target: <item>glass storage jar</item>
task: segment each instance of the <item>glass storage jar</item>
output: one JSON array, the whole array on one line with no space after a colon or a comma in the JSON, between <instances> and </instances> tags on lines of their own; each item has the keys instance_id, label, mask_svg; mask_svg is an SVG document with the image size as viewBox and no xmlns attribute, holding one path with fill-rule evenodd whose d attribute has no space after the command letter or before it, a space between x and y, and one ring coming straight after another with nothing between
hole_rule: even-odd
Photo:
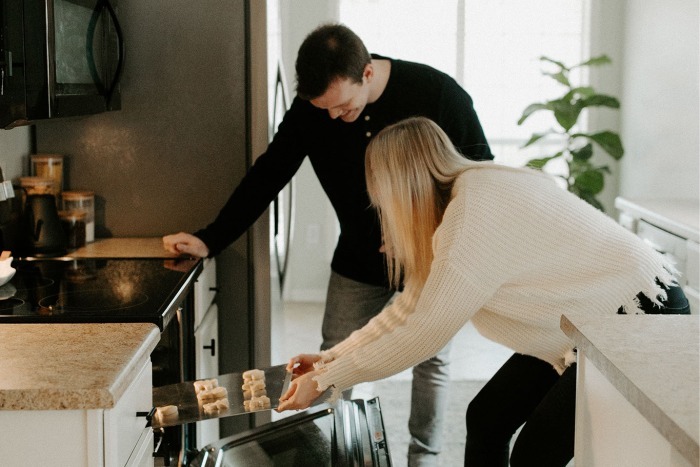
<instances>
[{"instance_id":1,"label":"glass storage jar","mask_svg":"<svg viewBox=\"0 0 700 467\"><path fill-rule=\"evenodd\" d=\"M59 154L35 154L30 156L31 168L31 176L40 177L52 179L54 181L52 194L58 198L63 188L64 173L63 169L64 165L63 160L63 156Z\"/></svg>"},{"instance_id":2,"label":"glass storage jar","mask_svg":"<svg viewBox=\"0 0 700 467\"><path fill-rule=\"evenodd\" d=\"M59 216L64 231L66 235L68 249L76 249L86 245L86 212L83 210L71 210L69 211L63 210L59 212Z\"/></svg>"},{"instance_id":3,"label":"glass storage jar","mask_svg":"<svg viewBox=\"0 0 700 467\"><path fill-rule=\"evenodd\" d=\"M85 212L85 227L86 232L85 239L86 243L94 242L95 236L95 211L94 192L90 191L66 191L62 193L63 205L63 210L70 211L81 210Z\"/></svg>"}]
</instances>

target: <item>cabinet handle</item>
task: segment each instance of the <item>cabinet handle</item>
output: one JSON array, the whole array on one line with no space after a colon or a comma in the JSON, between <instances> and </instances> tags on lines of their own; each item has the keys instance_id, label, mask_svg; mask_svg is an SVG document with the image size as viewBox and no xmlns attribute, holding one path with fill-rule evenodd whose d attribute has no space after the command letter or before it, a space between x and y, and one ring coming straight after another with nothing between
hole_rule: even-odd
<instances>
[{"instance_id":1,"label":"cabinet handle","mask_svg":"<svg viewBox=\"0 0 700 467\"><path fill-rule=\"evenodd\" d=\"M209 290L214 292L218 292L217 293L221 290L220 289L219 287L210 287Z\"/></svg>"},{"instance_id":2,"label":"cabinet handle","mask_svg":"<svg viewBox=\"0 0 700 467\"><path fill-rule=\"evenodd\" d=\"M136 413L136 417L145 417L147 420L147 426L151 426L150 425L153 419L155 411L156 411L156 407L153 407L149 412L141 411L137 411Z\"/></svg>"},{"instance_id":3,"label":"cabinet handle","mask_svg":"<svg viewBox=\"0 0 700 467\"><path fill-rule=\"evenodd\" d=\"M204 344L203 349L210 349L211 351L211 355L212 357L215 356L215 340L213 337L210 342L210 345L205 345Z\"/></svg>"}]
</instances>

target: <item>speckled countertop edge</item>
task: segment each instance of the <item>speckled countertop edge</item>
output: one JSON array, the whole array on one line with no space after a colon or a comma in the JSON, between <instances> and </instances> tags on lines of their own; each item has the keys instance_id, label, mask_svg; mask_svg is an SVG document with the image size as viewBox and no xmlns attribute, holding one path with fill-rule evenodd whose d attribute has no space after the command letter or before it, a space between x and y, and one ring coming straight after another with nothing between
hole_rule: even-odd
<instances>
[{"instance_id":1,"label":"speckled countertop edge","mask_svg":"<svg viewBox=\"0 0 700 467\"><path fill-rule=\"evenodd\" d=\"M156 258L173 259L178 257L178 255L168 252L164 248L161 237L115 237L111 238L97 239L92 243L70 252L65 256L73 258Z\"/></svg>"},{"instance_id":2,"label":"speckled countertop edge","mask_svg":"<svg viewBox=\"0 0 700 467\"><path fill-rule=\"evenodd\" d=\"M700 366L699 355L700 317L675 315L623 315L604 317L589 317L563 315L561 319L561 328L585 354L598 369L643 416L686 458L695 462L700 454L699 443L699 418Z\"/></svg>"},{"instance_id":3,"label":"speckled countertop edge","mask_svg":"<svg viewBox=\"0 0 700 467\"><path fill-rule=\"evenodd\" d=\"M41 410L108 409L116 404L159 341L160 334L156 325L148 323L89 323L81 324L56 323L52 324L0 324L0 410Z\"/></svg>"}]
</instances>

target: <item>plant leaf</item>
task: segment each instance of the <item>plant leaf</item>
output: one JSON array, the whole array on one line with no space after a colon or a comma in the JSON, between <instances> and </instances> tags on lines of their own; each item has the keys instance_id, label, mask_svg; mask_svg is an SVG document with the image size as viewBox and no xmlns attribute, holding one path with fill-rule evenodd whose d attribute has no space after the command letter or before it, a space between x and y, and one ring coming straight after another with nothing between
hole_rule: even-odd
<instances>
[{"instance_id":1,"label":"plant leaf","mask_svg":"<svg viewBox=\"0 0 700 467\"><path fill-rule=\"evenodd\" d=\"M530 105L524 110L522 115L518 121L518 125L522 124L531 114L537 111L549 109L548 103L535 103Z\"/></svg>"},{"instance_id":2,"label":"plant leaf","mask_svg":"<svg viewBox=\"0 0 700 467\"><path fill-rule=\"evenodd\" d=\"M573 160L578 162L587 161L592 157L593 153L593 147L590 143L578 149L570 151L572 155Z\"/></svg>"},{"instance_id":3,"label":"plant leaf","mask_svg":"<svg viewBox=\"0 0 700 467\"><path fill-rule=\"evenodd\" d=\"M584 137L590 139L596 143L612 157L616 160L621 159L624 154L624 150L620 138L618 134L608 131L603 131L603 132L592 134L577 133L571 136L574 137Z\"/></svg>"},{"instance_id":4,"label":"plant leaf","mask_svg":"<svg viewBox=\"0 0 700 467\"><path fill-rule=\"evenodd\" d=\"M576 97L580 96L581 97L586 97L594 95L596 93L592 87L585 86L581 87L572 88L569 93L567 93L562 99L572 100Z\"/></svg>"},{"instance_id":5,"label":"plant leaf","mask_svg":"<svg viewBox=\"0 0 700 467\"><path fill-rule=\"evenodd\" d=\"M621 106L617 98L605 95L596 94L585 97L582 101L583 107L597 106L601 106L613 108L618 108Z\"/></svg>"},{"instance_id":6,"label":"plant leaf","mask_svg":"<svg viewBox=\"0 0 700 467\"><path fill-rule=\"evenodd\" d=\"M571 67L571 69L579 67L588 66L598 66L607 64L611 63L611 59L606 55L601 55L596 57L593 57L583 62L578 64Z\"/></svg>"},{"instance_id":7,"label":"plant leaf","mask_svg":"<svg viewBox=\"0 0 700 467\"><path fill-rule=\"evenodd\" d=\"M579 197L602 212L606 212L602 204L597 200L593 194L587 193L576 193Z\"/></svg>"},{"instance_id":8,"label":"plant leaf","mask_svg":"<svg viewBox=\"0 0 700 467\"><path fill-rule=\"evenodd\" d=\"M552 78L558 82L568 87L572 86L571 85L570 82L566 73L562 71L559 71L555 73L543 72L543 75L548 76Z\"/></svg>"},{"instance_id":9,"label":"plant leaf","mask_svg":"<svg viewBox=\"0 0 700 467\"><path fill-rule=\"evenodd\" d=\"M562 153L558 153L557 155L540 158L533 159L527 162L526 167L528 167L540 170L551 160L560 157Z\"/></svg>"},{"instance_id":10,"label":"plant leaf","mask_svg":"<svg viewBox=\"0 0 700 467\"><path fill-rule=\"evenodd\" d=\"M549 131L542 133L534 133L530 138L521 148L525 148L525 147L529 146L542 138L550 134L554 133L553 131L549 130Z\"/></svg>"},{"instance_id":11,"label":"plant leaf","mask_svg":"<svg viewBox=\"0 0 700 467\"><path fill-rule=\"evenodd\" d=\"M563 70L568 70L568 69L562 62L554 60L548 57L544 56L540 56L540 61L545 61L554 64L559 67Z\"/></svg>"},{"instance_id":12,"label":"plant leaf","mask_svg":"<svg viewBox=\"0 0 700 467\"><path fill-rule=\"evenodd\" d=\"M567 132L575 125L582 108L578 102L572 103L569 101L562 99L558 99L548 102L551 106L556 120L563 128Z\"/></svg>"},{"instance_id":13,"label":"plant leaf","mask_svg":"<svg viewBox=\"0 0 700 467\"><path fill-rule=\"evenodd\" d=\"M599 193L603 190L604 184L604 177L601 172L594 170L589 170L576 176L574 180L574 186L578 188L582 192L586 192L594 195Z\"/></svg>"}]
</instances>

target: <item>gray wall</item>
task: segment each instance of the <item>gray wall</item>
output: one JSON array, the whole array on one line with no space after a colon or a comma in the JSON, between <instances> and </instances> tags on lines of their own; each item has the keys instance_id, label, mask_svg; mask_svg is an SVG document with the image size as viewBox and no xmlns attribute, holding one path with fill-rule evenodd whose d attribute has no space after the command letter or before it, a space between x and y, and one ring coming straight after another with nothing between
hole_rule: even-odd
<instances>
[{"instance_id":1,"label":"gray wall","mask_svg":"<svg viewBox=\"0 0 700 467\"><path fill-rule=\"evenodd\" d=\"M104 202L104 227L114 236L154 236L181 230L191 231L211 221L245 171L245 80L244 13L242 1L226 2L226 8L214 0L196 2L167 0L149 1L124 0L118 5L126 43L126 61L122 83L122 110L78 119L37 122L37 146L39 151L65 154L69 159L68 180L72 189L92 189Z\"/></svg>"}]
</instances>

